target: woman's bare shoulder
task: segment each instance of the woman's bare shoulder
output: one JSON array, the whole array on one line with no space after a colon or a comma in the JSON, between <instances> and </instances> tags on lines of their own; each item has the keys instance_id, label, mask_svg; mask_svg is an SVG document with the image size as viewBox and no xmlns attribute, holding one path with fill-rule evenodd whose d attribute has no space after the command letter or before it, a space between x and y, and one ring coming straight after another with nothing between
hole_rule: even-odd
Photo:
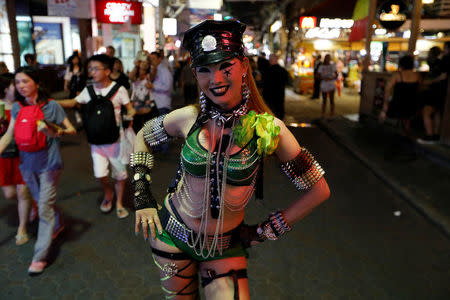
<instances>
[{"instance_id":1,"label":"woman's bare shoulder","mask_svg":"<svg viewBox=\"0 0 450 300\"><path fill-rule=\"evenodd\" d=\"M189 130L195 122L199 113L198 108L193 105L189 105L175 110L171 112L165 117L164 122L164 126L167 132L172 136L182 137L186 137Z\"/></svg>"},{"instance_id":2,"label":"woman's bare shoulder","mask_svg":"<svg viewBox=\"0 0 450 300\"><path fill-rule=\"evenodd\" d=\"M298 153L300 149L300 146L297 140L293 134L282 120L276 118L274 119L275 125L280 127L279 142L278 147L275 153L280 160L281 161L288 161L294 158Z\"/></svg>"}]
</instances>

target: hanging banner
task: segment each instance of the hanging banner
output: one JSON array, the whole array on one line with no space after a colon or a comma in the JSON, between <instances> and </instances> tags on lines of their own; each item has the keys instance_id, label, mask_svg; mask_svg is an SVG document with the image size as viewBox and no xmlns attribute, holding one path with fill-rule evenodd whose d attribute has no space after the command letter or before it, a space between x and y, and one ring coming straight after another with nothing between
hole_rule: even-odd
<instances>
[{"instance_id":1,"label":"hanging banner","mask_svg":"<svg viewBox=\"0 0 450 300\"><path fill-rule=\"evenodd\" d=\"M131 24L142 24L142 2L117 1L113 0L110 1L106 0L96 0L96 13L97 21L101 23L113 23L122 24L131 21Z\"/></svg>"},{"instance_id":2,"label":"hanging banner","mask_svg":"<svg viewBox=\"0 0 450 300\"><path fill-rule=\"evenodd\" d=\"M367 28L369 8L369 0L357 0L354 10L353 15L354 24L353 24L349 38L349 42L358 41L366 37L367 33Z\"/></svg>"},{"instance_id":3,"label":"hanging banner","mask_svg":"<svg viewBox=\"0 0 450 300\"><path fill-rule=\"evenodd\" d=\"M92 18L91 13L90 5L90 1L84 0L47 0L48 16L65 16L75 18L88 19Z\"/></svg>"}]
</instances>

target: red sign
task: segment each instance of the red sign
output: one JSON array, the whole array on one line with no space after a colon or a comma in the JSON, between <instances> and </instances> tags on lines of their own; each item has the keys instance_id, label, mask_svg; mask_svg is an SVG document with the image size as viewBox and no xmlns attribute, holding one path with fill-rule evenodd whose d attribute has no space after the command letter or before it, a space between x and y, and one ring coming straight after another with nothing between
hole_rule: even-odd
<instances>
[{"instance_id":1,"label":"red sign","mask_svg":"<svg viewBox=\"0 0 450 300\"><path fill-rule=\"evenodd\" d=\"M300 17L300 19L299 24L301 29L308 29L315 28L317 24L317 17L309 16L303 16L305 17Z\"/></svg>"},{"instance_id":2,"label":"red sign","mask_svg":"<svg viewBox=\"0 0 450 300\"><path fill-rule=\"evenodd\" d=\"M101 23L126 23L130 21L133 24L142 24L142 2L119 1L115 0L96 0L96 11L97 21Z\"/></svg>"}]
</instances>

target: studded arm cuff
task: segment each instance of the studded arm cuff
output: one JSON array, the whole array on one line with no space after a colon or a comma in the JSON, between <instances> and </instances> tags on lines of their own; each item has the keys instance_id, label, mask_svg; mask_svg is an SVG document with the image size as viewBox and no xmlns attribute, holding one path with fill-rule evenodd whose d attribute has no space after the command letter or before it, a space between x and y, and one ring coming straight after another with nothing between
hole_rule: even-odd
<instances>
[{"instance_id":1,"label":"studded arm cuff","mask_svg":"<svg viewBox=\"0 0 450 300\"><path fill-rule=\"evenodd\" d=\"M150 187L151 180L150 171L153 166L153 155L147 152L136 152L131 154L130 161L130 166L134 173L132 180L132 184L134 188L134 196L133 198L135 209L138 210L146 208L157 208L157 203L155 199L152 194Z\"/></svg>"},{"instance_id":2,"label":"studded arm cuff","mask_svg":"<svg viewBox=\"0 0 450 300\"><path fill-rule=\"evenodd\" d=\"M284 172L287 176L294 184L299 190L305 190L309 189L317 182L322 178L325 173L322 168L319 164L310 153L307 149L301 147L301 150L297 157L292 160L287 162L281 163L281 167Z\"/></svg>"},{"instance_id":3,"label":"studded arm cuff","mask_svg":"<svg viewBox=\"0 0 450 300\"><path fill-rule=\"evenodd\" d=\"M144 124L143 129L143 134L145 142L148 146L153 147L171 141L173 138L169 136L163 125L163 121L166 115L164 114L148 121Z\"/></svg>"}]
</instances>

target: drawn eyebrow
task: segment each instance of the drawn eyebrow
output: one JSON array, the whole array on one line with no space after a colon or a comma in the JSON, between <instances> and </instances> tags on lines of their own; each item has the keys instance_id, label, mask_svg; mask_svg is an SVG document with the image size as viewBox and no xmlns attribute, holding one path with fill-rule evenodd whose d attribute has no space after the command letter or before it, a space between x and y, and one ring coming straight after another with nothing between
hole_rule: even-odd
<instances>
[{"instance_id":1,"label":"drawn eyebrow","mask_svg":"<svg viewBox=\"0 0 450 300\"><path fill-rule=\"evenodd\" d=\"M209 69L205 67L199 67L197 70L197 72L203 72L201 73L205 72L209 72Z\"/></svg>"},{"instance_id":2,"label":"drawn eyebrow","mask_svg":"<svg viewBox=\"0 0 450 300\"><path fill-rule=\"evenodd\" d=\"M230 67L234 65L236 63L225 62L224 63L220 65L219 70L222 70Z\"/></svg>"}]
</instances>

